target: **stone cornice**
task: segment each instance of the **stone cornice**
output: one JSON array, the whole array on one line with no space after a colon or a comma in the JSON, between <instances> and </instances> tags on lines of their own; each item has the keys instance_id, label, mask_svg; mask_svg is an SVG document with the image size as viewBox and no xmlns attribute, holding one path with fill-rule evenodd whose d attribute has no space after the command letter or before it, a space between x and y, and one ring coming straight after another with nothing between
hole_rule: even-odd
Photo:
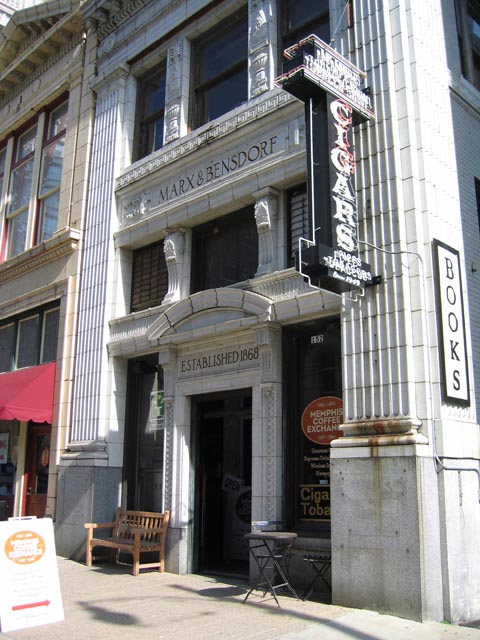
<instances>
[{"instance_id":1,"label":"stone cornice","mask_svg":"<svg viewBox=\"0 0 480 640\"><path fill-rule=\"evenodd\" d=\"M66 228L61 230L52 238L13 258L8 260L0 265L0 285L8 282L11 280L33 271L74 252L77 248L80 236L80 232L70 228Z\"/></svg>"},{"instance_id":2,"label":"stone cornice","mask_svg":"<svg viewBox=\"0 0 480 640\"><path fill-rule=\"evenodd\" d=\"M13 26L23 37L23 41L14 31L9 39L5 39L5 31L2 35L4 40L0 44L0 92L3 104L17 95L29 85L40 77L82 41L84 29L84 23L80 13L71 11L65 16L50 16L48 20L41 20L41 16L37 17L38 26L34 21L30 24ZM24 30L32 29L33 34L25 39Z\"/></svg>"},{"instance_id":3,"label":"stone cornice","mask_svg":"<svg viewBox=\"0 0 480 640\"><path fill-rule=\"evenodd\" d=\"M157 170L185 157L216 140L220 139L243 127L256 122L261 118L290 103L296 102L297 100L281 89L275 89L248 103L246 106L237 108L234 113L225 119L221 118L212 124L206 126L183 138L168 145L158 152L139 161L130 167L128 171L116 180L116 190L123 188L139 179L149 175Z\"/></svg>"},{"instance_id":4,"label":"stone cornice","mask_svg":"<svg viewBox=\"0 0 480 640\"><path fill-rule=\"evenodd\" d=\"M90 30L96 30L99 41L105 40L109 34L118 29L121 24L130 19L137 14L149 4L152 0L134 0L123 3L113 0L87 0L82 7L82 13L86 22ZM170 5L175 5L184 0L176 0L172 3L167 2L166 10L170 9ZM156 15L161 15L165 12L160 12Z\"/></svg>"}]
</instances>

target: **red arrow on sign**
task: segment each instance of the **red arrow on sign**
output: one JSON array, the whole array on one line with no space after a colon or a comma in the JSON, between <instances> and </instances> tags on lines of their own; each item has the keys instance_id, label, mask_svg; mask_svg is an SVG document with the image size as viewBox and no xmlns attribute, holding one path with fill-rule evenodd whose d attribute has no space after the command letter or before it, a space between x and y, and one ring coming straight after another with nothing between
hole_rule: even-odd
<instances>
[{"instance_id":1,"label":"red arrow on sign","mask_svg":"<svg viewBox=\"0 0 480 640\"><path fill-rule=\"evenodd\" d=\"M16 611L26 609L44 606L49 606L50 602L50 601L46 600L40 602L28 603L20 605L12 606L12 611Z\"/></svg>"}]
</instances>

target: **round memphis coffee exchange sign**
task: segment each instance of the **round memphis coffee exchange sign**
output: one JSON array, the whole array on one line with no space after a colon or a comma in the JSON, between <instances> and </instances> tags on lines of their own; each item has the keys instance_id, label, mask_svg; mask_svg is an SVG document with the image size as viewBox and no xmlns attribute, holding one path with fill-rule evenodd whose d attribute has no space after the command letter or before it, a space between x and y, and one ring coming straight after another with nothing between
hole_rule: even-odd
<instances>
[{"instance_id":1,"label":"round memphis coffee exchange sign","mask_svg":"<svg viewBox=\"0 0 480 640\"><path fill-rule=\"evenodd\" d=\"M303 412L301 420L302 431L308 439L317 444L328 444L333 440L342 436L343 434L339 427L343 422L343 403L342 399L331 396L327 396L318 398L309 403Z\"/></svg>"},{"instance_id":2,"label":"round memphis coffee exchange sign","mask_svg":"<svg viewBox=\"0 0 480 640\"><path fill-rule=\"evenodd\" d=\"M8 559L17 564L25 565L34 563L42 558L45 553L46 545L42 537L38 534L32 531L18 531L9 537L5 543L5 554Z\"/></svg>"}]
</instances>

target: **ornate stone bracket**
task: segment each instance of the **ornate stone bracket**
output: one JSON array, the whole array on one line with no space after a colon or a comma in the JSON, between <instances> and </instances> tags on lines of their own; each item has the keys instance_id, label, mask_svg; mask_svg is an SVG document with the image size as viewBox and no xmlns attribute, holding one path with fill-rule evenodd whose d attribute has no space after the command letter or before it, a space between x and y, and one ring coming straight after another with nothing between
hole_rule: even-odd
<instances>
[{"instance_id":1,"label":"ornate stone bracket","mask_svg":"<svg viewBox=\"0 0 480 640\"><path fill-rule=\"evenodd\" d=\"M166 303L178 302L181 298L181 285L183 273L185 240L183 230L177 230L168 234L164 242L164 250L168 272L168 290L163 302Z\"/></svg>"},{"instance_id":2,"label":"ornate stone bracket","mask_svg":"<svg viewBox=\"0 0 480 640\"><path fill-rule=\"evenodd\" d=\"M257 198L255 206L255 216L259 240L259 249L258 268L255 275L259 276L276 271L277 263L275 249L277 245L277 228L278 192L270 187L254 194Z\"/></svg>"}]
</instances>

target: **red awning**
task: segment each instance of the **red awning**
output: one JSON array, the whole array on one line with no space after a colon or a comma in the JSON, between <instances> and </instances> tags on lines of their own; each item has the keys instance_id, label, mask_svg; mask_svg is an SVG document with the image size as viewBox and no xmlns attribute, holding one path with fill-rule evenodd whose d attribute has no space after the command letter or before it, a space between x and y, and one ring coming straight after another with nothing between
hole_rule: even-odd
<instances>
[{"instance_id":1,"label":"red awning","mask_svg":"<svg viewBox=\"0 0 480 640\"><path fill-rule=\"evenodd\" d=\"M7 420L32 421L40 423L44 422L52 423L54 388L56 363L48 363L37 366L0 374L0 419Z\"/></svg>"}]
</instances>

